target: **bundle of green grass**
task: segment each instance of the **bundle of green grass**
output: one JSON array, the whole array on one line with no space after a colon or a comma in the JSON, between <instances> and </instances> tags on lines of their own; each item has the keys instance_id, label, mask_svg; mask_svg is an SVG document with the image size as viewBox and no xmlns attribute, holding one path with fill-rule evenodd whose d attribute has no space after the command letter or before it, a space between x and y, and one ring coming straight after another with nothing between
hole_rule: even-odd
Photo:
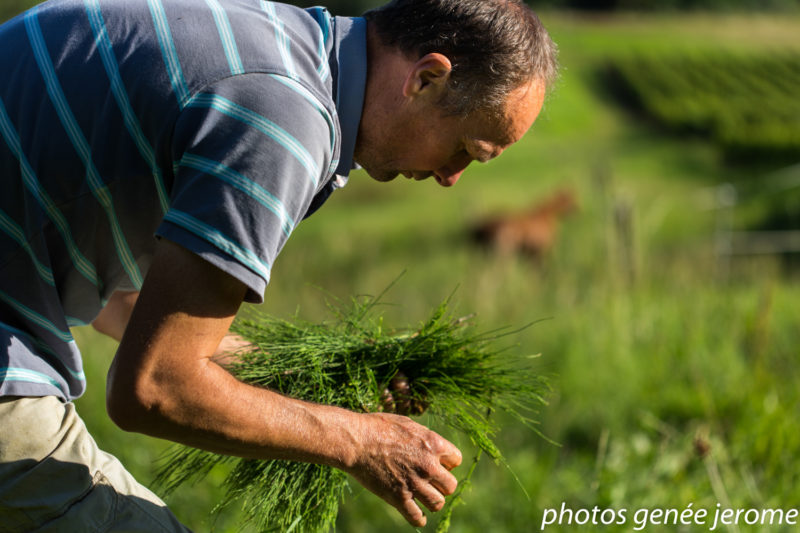
<instances>
[{"instance_id":1,"label":"bundle of green grass","mask_svg":"<svg viewBox=\"0 0 800 533\"><path fill-rule=\"evenodd\" d=\"M348 307L334 307L334 320L316 324L298 320L288 321L265 316L235 321L232 331L252 343L254 350L240 352L227 367L240 381L268 388L299 399L365 412L385 410L387 392L393 379L402 374L409 385L401 399L409 405L426 405L426 415L434 428L447 427L466 435L479 451L467 475L461 481L457 493L450 497L436 528L439 532L448 530L451 514L483 451L498 462L503 459L494 439L499 428L491 412L503 410L536 431L532 415L545 403L547 381L532 370L528 357L513 357L492 347L498 339L514 332L505 330L477 333L468 319L452 317L445 300L420 327L400 331L387 329L377 309L380 297L354 300ZM339 505L348 487L348 475L336 469L320 465L277 460L254 460L225 456L177 445L164 458L155 481L167 494L186 482L200 480L219 464L229 463L230 470L225 480L226 496L217 509L238 501L243 504L244 519L263 531L328 531L334 527Z\"/></svg>"}]
</instances>

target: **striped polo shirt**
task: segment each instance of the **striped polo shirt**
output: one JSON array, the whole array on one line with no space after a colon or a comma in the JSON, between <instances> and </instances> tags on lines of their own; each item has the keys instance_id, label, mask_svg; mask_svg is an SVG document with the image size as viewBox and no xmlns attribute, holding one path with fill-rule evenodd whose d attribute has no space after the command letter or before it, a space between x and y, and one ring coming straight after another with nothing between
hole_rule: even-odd
<instances>
[{"instance_id":1,"label":"striped polo shirt","mask_svg":"<svg viewBox=\"0 0 800 533\"><path fill-rule=\"evenodd\" d=\"M69 328L92 321L115 289L139 290L151 259L157 236L178 243L246 284L248 302L261 302L274 260L296 225L345 182L351 168L366 79L366 24L362 18L331 17L323 8L304 9L260 0L50 0L0 26L0 344L0 395L57 396L68 402L86 390L80 355Z\"/></svg>"}]
</instances>

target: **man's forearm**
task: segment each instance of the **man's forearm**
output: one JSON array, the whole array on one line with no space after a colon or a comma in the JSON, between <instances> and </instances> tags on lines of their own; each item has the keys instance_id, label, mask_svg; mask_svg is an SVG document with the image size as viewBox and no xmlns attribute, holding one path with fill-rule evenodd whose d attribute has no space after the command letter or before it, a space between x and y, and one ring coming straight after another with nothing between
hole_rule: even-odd
<instances>
[{"instance_id":1,"label":"man's forearm","mask_svg":"<svg viewBox=\"0 0 800 533\"><path fill-rule=\"evenodd\" d=\"M108 406L111 417L122 428L224 454L260 459L289 459L324 464L343 469L352 466L358 439L358 414L346 410L292 399L275 392L242 383L213 361L202 358L195 361L195 368L179 370L161 367L151 375L134 381L121 376L129 376L127 369L115 363L109 374L108 389Z\"/></svg>"},{"instance_id":2,"label":"man's forearm","mask_svg":"<svg viewBox=\"0 0 800 533\"><path fill-rule=\"evenodd\" d=\"M106 304L92 323L92 325L97 331L110 337L119 342L122 338L139 295L139 291L114 291Z\"/></svg>"}]
</instances>

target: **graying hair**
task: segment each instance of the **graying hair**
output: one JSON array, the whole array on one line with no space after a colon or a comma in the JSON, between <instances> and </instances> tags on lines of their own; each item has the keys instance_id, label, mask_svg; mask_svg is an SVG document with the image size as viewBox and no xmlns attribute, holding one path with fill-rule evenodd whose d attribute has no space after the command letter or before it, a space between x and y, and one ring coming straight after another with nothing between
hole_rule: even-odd
<instances>
[{"instance_id":1,"label":"graying hair","mask_svg":"<svg viewBox=\"0 0 800 533\"><path fill-rule=\"evenodd\" d=\"M438 52L448 57L452 65L449 88L441 103L448 114L466 116L477 110L495 112L501 110L508 93L527 82L537 79L550 86L558 76L557 48L535 13L522 0L393 0L387 4L364 14L373 25L383 45L395 47L416 60L429 53Z\"/></svg>"}]
</instances>

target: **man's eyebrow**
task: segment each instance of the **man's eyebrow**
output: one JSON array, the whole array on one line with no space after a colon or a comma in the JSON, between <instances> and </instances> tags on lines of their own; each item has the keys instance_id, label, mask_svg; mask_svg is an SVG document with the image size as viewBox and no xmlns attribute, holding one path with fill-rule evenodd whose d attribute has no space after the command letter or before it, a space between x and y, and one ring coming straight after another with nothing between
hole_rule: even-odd
<instances>
[{"instance_id":1,"label":"man's eyebrow","mask_svg":"<svg viewBox=\"0 0 800 533\"><path fill-rule=\"evenodd\" d=\"M486 163L494 158L494 152L490 149L486 147L484 142L473 140L474 151L472 155L473 159L481 163Z\"/></svg>"},{"instance_id":2,"label":"man's eyebrow","mask_svg":"<svg viewBox=\"0 0 800 533\"><path fill-rule=\"evenodd\" d=\"M496 158L502 153L503 149L495 146L493 149L484 148L479 150L481 153L477 159L481 163L486 163Z\"/></svg>"}]
</instances>

